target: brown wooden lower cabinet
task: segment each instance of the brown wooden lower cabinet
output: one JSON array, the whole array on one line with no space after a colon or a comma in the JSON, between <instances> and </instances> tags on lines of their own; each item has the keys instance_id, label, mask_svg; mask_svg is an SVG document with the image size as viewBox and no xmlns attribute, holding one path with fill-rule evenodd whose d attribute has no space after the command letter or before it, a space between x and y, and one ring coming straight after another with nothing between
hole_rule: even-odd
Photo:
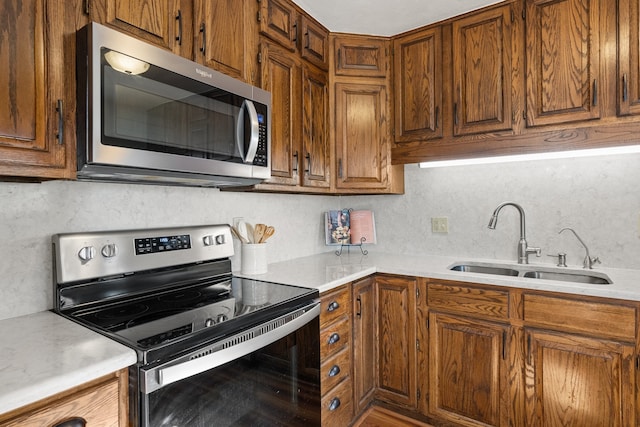
<instances>
[{"instance_id":1,"label":"brown wooden lower cabinet","mask_svg":"<svg viewBox=\"0 0 640 427\"><path fill-rule=\"evenodd\" d=\"M471 283L378 274L351 284L352 335L351 342L353 369L349 378L340 382L334 393L344 392L343 387L352 387L353 400L348 403L355 421L371 404L377 404L434 425L461 426L612 426L637 427L640 395L638 388L640 337L638 331L638 313L640 302L538 291ZM324 421L336 421L339 417L323 418L323 425L349 425L341 418L337 424ZM338 324L334 313L333 325ZM329 404L326 396L322 404Z\"/></svg>"},{"instance_id":2,"label":"brown wooden lower cabinet","mask_svg":"<svg viewBox=\"0 0 640 427\"><path fill-rule=\"evenodd\" d=\"M87 426L99 426L124 427L128 425L128 414L127 410L128 394L128 382L127 369L118 372L91 382L68 391L9 413L0 415L0 426L5 427L55 427L73 419L84 420Z\"/></svg>"}]
</instances>

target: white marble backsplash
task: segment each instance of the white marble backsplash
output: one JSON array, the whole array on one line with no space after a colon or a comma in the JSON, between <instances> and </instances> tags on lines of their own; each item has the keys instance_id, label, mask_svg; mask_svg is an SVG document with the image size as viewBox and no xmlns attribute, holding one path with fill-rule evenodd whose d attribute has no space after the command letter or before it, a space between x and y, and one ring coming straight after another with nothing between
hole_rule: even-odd
<instances>
[{"instance_id":1,"label":"white marble backsplash","mask_svg":"<svg viewBox=\"0 0 640 427\"><path fill-rule=\"evenodd\" d=\"M507 206L501 210L495 231L487 228L489 220L495 208L503 201L512 201L522 205L526 215L526 236L530 246L542 247L542 258L530 257L530 262L552 264L557 260L547 255L566 252L568 264L581 267L585 251L571 232L557 233L564 227L574 228L589 248L592 256L598 256L605 267L640 269L640 154L622 155L427 169L419 169L417 165L405 166L406 195L402 196L385 196L377 200L376 218L378 242L390 245L386 250L410 254L432 254L458 257L462 260L476 257L516 261L517 245L519 238L519 215L515 208ZM431 217L448 217L449 234L431 233ZM372 206L369 197L354 197L347 203L355 208Z\"/></svg>"},{"instance_id":2,"label":"white marble backsplash","mask_svg":"<svg viewBox=\"0 0 640 427\"><path fill-rule=\"evenodd\" d=\"M519 229L517 211L509 206L502 209L496 230L488 230L487 225L492 212L499 203L509 200L521 204L526 213L527 237L530 245L542 247L543 257L530 261L552 264L554 259L546 255L566 251L569 265L581 265L585 252L570 233L557 234L562 227L573 227L590 248L592 256L600 256L604 267L640 269L640 191L636 187L640 179L640 155L628 155L419 170L417 165L405 166L405 195L344 197L221 192L214 189L55 181L40 184L0 183L0 296L0 320L52 308L51 235L56 233L221 223L231 223L234 217L243 217L250 222L262 222L274 225L278 231L269 243L268 262L275 262L332 250L324 245L322 212L341 207L365 208L375 210L378 244L369 250L409 254L430 254L466 258L488 258L515 261ZM431 233L431 217L448 217L449 234ZM234 267L239 268L238 255L233 258Z\"/></svg>"}]
</instances>

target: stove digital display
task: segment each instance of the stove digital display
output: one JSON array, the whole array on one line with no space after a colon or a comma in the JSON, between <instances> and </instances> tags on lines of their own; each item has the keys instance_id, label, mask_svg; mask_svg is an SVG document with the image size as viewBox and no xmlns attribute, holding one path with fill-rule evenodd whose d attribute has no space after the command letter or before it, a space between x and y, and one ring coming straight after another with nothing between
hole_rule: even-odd
<instances>
[{"instance_id":1,"label":"stove digital display","mask_svg":"<svg viewBox=\"0 0 640 427\"><path fill-rule=\"evenodd\" d=\"M136 255L173 251L176 250L191 249L191 244L190 235L179 235L175 236L168 236L144 238L134 238Z\"/></svg>"}]
</instances>

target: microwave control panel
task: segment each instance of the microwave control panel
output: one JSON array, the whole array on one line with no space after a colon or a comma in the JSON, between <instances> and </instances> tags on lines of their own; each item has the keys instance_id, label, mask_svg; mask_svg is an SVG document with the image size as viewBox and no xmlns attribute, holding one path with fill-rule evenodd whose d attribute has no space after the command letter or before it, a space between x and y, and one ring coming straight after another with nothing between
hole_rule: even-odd
<instances>
[{"instance_id":1,"label":"microwave control panel","mask_svg":"<svg viewBox=\"0 0 640 427\"><path fill-rule=\"evenodd\" d=\"M253 164L257 166L261 166L268 167L268 153L267 122L266 115L262 111L258 111L258 119L259 129L258 144L255 157L254 158ZM259 105L255 106L261 110L263 106Z\"/></svg>"}]
</instances>

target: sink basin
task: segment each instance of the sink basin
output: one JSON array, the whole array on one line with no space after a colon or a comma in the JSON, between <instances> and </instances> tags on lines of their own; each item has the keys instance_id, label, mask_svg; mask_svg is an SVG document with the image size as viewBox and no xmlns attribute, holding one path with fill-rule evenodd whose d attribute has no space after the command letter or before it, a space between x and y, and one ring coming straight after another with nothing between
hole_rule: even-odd
<instances>
[{"instance_id":1,"label":"sink basin","mask_svg":"<svg viewBox=\"0 0 640 427\"><path fill-rule=\"evenodd\" d=\"M584 273L566 272L536 271L528 271L523 274L523 277L549 280L564 281L588 284L612 284L611 280L605 275L600 275Z\"/></svg>"},{"instance_id":2,"label":"sink basin","mask_svg":"<svg viewBox=\"0 0 640 427\"><path fill-rule=\"evenodd\" d=\"M509 268L505 268L501 267L480 265L468 264L458 264L451 267L450 270L457 271L475 273L491 274L495 275L514 276L518 276L520 271Z\"/></svg>"},{"instance_id":3,"label":"sink basin","mask_svg":"<svg viewBox=\"0 0 640 427\"><path fill-rule=\"evenodd\" d=\"M613 283L606 274L589 271L579 271L559 268L539 267L528 265L495 265L482 263L466 262L461 262L450 266L449 270L462 272L504 276L518 277L587 284L604 285L608 285Z\"/></svg>"}]
</instances>

